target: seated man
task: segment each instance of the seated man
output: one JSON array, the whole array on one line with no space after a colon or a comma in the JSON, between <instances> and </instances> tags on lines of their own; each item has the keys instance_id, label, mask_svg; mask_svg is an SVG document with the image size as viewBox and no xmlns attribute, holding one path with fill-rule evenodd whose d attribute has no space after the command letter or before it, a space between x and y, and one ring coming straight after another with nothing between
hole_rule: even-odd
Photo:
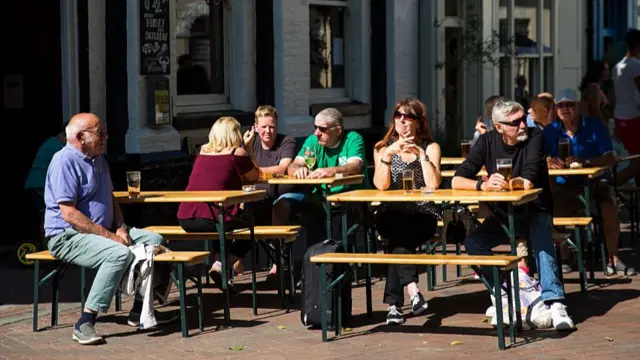
<instances>
[{"instance_id":1,"label":"seated man","mask_svg":"<svg viewBox=\"0 0 640 360\"><path fill-rule=\"evenodd\" d=\"M364 175L363 183L359 185L328 187L322 185L323 189L331 194L353 189L368 187L369 182L368 177L366 157L363 138L356 131L344 131L342 115L337 109L328 108L321 111L316 115L314 125L315 129L314 134L308 137L294 160L288 168L288 174L297 178L320 178L331 177L337 174L349 175L360 174ZM323 221L318 221L318 216L322 219L327 219L322 206L322 200L316 188L309 186L305 186L301 189L313 189L312 192L284 194L276 204L274 210L274 217L281 219L286 219L293 213L307 212L303 218L310 220L306 225L313 227L313 231L307 226L307 234L317 238L307 240L307 247L321 241L332 234L327 234ZM316 161L313 170L307 167L305 160L305 148L314 151ZM297 210L296 207L304 204L304 209Z\"/></svg>"},{"instance_id":2,"label":"seated man","mask_svg":"<svg viewBox=\"0 0 640 360\"><path fill-rule=\"evenodd\" d=\"M543 135L541 130L527 127L525 111L521 105L514 101L500 101L493 107L492 118L495 129L480 137L463 164L458 168L452 181L452 189L492 191L501 191L506 184L526 189L543 188L542 192L537 199L524 205L515 207L517 237L529 239L537 259L542 290L541 299L550 306L555 330L569 330L574 328L574 323L569 316L563 303L565 296L562 285L558 277L558 268L552 236L552 215L553 201L549 187L548 172L543 154ZM509 243L509 239L501 225L506 223L506 202L489 204L493 209L493 215L488 218L470 235L465 240L465 247L468 255L491 255L493 248L500 244ZM497 159L512 158L512 175L511 184L507 184L507 179L497 172ZM477 174L485 166L490 177L486 180L477 180ZM491 283L493 278L486 268L480 267L486 279Z\"/></svg>"},{"instance_id":3,"label":"seated man","mask_svg":"<svg viewBox=\"0 0 640 360\"><path fill-rule=\"evenodd\" d=\"M577 93L574 89L563 89L556 101L558 119L544 129L545 146L550 156L547 160L549 169L564 168L575 162L583 166L601 166L612 167L616 160L611 140L608 131L599 119L585 117L579 114L578 108L579 104ZM635 270L625 265L618 256L618 248L620 229L620 222L615 194L612 186L601 179L594 186L591 192L593 202L602 219L607 251L609 256L607 270L608 274L635 275ZM585 178L578 176L571 177L556 177L552 183L554 196L558 205L555 210L556 216L574 216L585 207L577 195L582 194ZM570 146L570 156L565 159L559 158L559 148L558 143L560 139L568 139ZM562 270L570 271L570 267Z\"/></svg>"},{"instance_id":4,"label":"seated man","mask_svg":"<svg viewBox=\"0 0 640 360\"><path fill-rule=\"evenodd\" d=\"M244 134L245 147L253 153L254 157L260 168L261 178L269 178L276 174L284 175L296 155L296 143L294 138L278 133L277 112L275 108L269 105L259 106L255 113L255 125ZM279 185L257 184L256 188L268 192L264 201L245 204L245 208L255 216L255 225L284 225L288 222L273 218L273 206L281 194L294 191L294 187L289 185ZM274 263L268 275L276 274L277 268ZM241 266L234 266L237 272L242 272Z\"/></svg>"},{"instance_id":5,"label":"seated man","mask_svg":"<svg viewBox=\"0 0 640 360\"><path fill-rule=\"evenodd\" d=\"M527 120L527 127L537 127L541 129L550 124L555 118L554 100L552 95L548 93L541 93L534 98L531 102L531 106L528 111Z\"/></svg>"},{"instance_id":6,"label":"seated man","mask_svg":"<svg viewBox=\"0 0 640 360\"><path fill-rule=\"evenodd\" d=\"M81 113L73 116L66 128L66 146L54 155L47 173L45 185L45 235L48 241L48 248L53 256L65 262L88 268L98 268L93 284L86 300L85 307L73 329L73 339L82 344L93 344L102 342L103 338L96 333L94 326L98 311L107 311L125 272L133 260L133 256L127 246L135 243L154 244L161 244L163 240L161 236L147 231L127 227L124 222L122 213L112 194L113 188L107 162L102 154L107 136L106 131L97 116L89 113ZM129 326L139 326L143 300L136 298L128 318ZM158 323L164 323L177 319L177 316L169 317L164 314L156 313Z\"/></svg>"}]
</instances>

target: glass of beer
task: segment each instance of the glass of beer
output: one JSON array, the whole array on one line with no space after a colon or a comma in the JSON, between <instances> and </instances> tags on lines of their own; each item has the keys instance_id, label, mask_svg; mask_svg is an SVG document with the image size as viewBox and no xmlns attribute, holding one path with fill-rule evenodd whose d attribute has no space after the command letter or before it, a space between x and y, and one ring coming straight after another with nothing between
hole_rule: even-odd
<instances>
[{"instance_id":1,"label":"glass of beer","mask_svg":"<svg viewBox=\"0 0 640 360\"><path fill-rule=\"evenodd\" d=\"M413 170L405 170L403 173L402 181L404 193L405 195L412 194L414 191L414 174Z\"/></svg>"},{"instance_id":2,"label":"glass of beer","mask_svg":"<svg viewBox=\"0 0 640 360\"><path fill-rule=\"evenodd\" d=\"M462 140L460 144L461 150L461 157L466 158L470 150L471 146L471 141L469 140Z\"/></svg>"},{"instance_id":3,"label":"glass of beer","mask_svg":"<svg viewBox=\"0 0 640 360\"><path fill-rule=\"evenodd\" d=\"M512 158L500 158L496 160L496 166L497 172L503 176L506 182L502 190L511 190L509 183L511 179L512 175Z\"/></svg>"},{"instance_id":4,"label":"glass of beer","mask_svg":"<svg viewBox=\"0 0 640 360\"><path fill-rule=\"evenodd\" d=\"M305 164L310 172L315 165L316 161L316 155L314 150L310 147L306 147L303 154L304 156Z\"/></svg>"},{"instance_id":5,"label":"glass of beer","mask_svg":"<svg viewBox=\"0 0 640 360\"><path fill-rule=\"evenodd\" d=\"M140 195L141 175L141 171L128 171L126 174L129 198L138 198Z\"/></svg>"},{"instance_id":6,"label":"glass of beer","mask_svg":"<svg viewBox=\"0 0 640 360\"><path fill-rule=\"evenodd\" d=\"M570 153L570 143L569 139L561 137L558 142L558 155L562 160L566 160L571 154Z\"/></svg>"}]
</instances>

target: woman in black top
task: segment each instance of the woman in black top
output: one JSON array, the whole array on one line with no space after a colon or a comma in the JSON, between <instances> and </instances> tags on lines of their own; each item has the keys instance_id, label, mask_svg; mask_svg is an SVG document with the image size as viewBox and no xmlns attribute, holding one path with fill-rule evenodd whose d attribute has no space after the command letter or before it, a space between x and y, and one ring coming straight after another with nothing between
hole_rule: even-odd
<instances>
[{"instance_id":1,"label":"woman in black top","mask_svg":"<svg viewBox=\"0 0 640 360\"><path fill-rule=\"evenodd\" d=\"M388 131L382 140L376 144L374 149L375 171L373 182L378 190L391 190L402 189L403 171L414 170L414 187L418 189L425 186L435 189L439 187L441 182L440 167L441 150L438 144L432 141L426 115L426 106L417 99L407 99L399 102L395 107ZM377 230L382 237L389 241L389 252L396 254L414 254L417 247L431 238L435 233L439 216L438 208L432 202L406 202L392 203L384 202L377 212L375 221ZM385 287L384 302L389 304L387 324L402 324L404 320L402 309L404 302L404 287L406 286L411 299L412 311L416 315L427 309L427 303L417 287L418 277L416 265L400 265L390 264L388 268L388 274Z\"/></svg>"}]
</instances>

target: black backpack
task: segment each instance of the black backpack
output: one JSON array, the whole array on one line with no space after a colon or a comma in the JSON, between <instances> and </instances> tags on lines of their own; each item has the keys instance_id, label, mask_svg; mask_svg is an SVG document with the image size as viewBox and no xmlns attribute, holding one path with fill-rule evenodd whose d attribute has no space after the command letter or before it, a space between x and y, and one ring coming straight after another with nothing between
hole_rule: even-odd
<instances>
[{"instance_id":1,"label":"black backpack","mask_svg":"<svg viewBox=\"0 0 640 360\"><path fill-rule=\"evenodd\" d=\"M310 247L305 254L303 262L301 278L301 321L303 325L312 328L317 328L321 327L321 313L320 309L321 305L321 293L320 276L322 276L320 264L311 263L309 259L313 256L325 253L344 253L344 248L342 242L333 240L326 240ZM351 288L351 275L345 277L342 283L342 313L343 317L342 322L343 327L349 322L352 310ZM337 307L337 295L338 285L327 294L327 319L328 329L333 329L336 321ZM325 264L326 275L326 284L327 286L346 270L348 270L349 264Z\"/></svg>"}]
</instances>

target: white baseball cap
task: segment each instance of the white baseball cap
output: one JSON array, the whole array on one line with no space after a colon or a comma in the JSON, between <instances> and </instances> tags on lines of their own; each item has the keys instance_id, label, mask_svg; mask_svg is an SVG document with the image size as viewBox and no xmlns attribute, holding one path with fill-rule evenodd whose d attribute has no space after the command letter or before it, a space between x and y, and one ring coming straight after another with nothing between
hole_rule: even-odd
<instances>
[{"instance_id":1,"label":"white baseball cap","mask_svg":"<svg viewBox=\"0 0 640 360\"><path fill-rule=\"evenodd\" d=\"M563 102L578 102L578 95L576 91L576 90L570 88L566 88L561 90L555 100L556 105L557 104Z\"/></svg>"}]
</instances>

